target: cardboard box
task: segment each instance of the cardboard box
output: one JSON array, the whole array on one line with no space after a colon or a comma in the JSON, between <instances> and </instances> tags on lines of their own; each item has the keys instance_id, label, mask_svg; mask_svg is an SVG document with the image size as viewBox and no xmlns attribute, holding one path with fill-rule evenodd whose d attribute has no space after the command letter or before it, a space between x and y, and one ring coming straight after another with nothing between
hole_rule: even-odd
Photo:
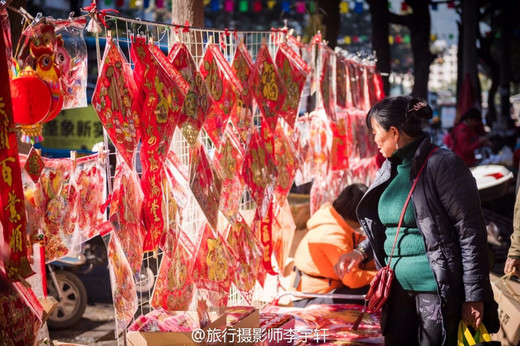
<instances>
[{"instance_id":1,"label":"cardboard box","mask_svg":"<svg viewBox=\"0 0 520 346\"><path fill-rule=\"evenodd\" d=\"M255 345L254 338L254 328L259 329L260 318L259 309L255 309L251 313L241 319L237 322L228 327L228 334L232 327L235 336L233 339L229 338L226 344L229 345ZM251 335L251 343L246 341L250 338L245 337L244 339L241 335Z\"/></svg>"},{"instance_id":2,"label":"cardboard box","mask_svg":"<svg viewBox=\"0 0 520 346\"><path fill-rule=\"evenodd\" d=\"M223 343L212 343L198 342L194 341L194 337L191 332L145 332L129 331L127 334L127 345L132 346L159 346L182 345L226 345ZM224 330L226 326L226 314L221 314L206 327L202 329L204 337L212 330Z\"/></svg>"},{"instance_id":3,"label":"cardboard box","mask_svg":"<svg viewBox=\"0 0 520 346\"><path fill-rule=\"evenodd\" d=\"M520 341L520 283L513 280L504 281L498 276L491 274L490 277L494 294L495 301L499 304L499 308L500 330L495 334L492 335L492 340L499 341L504 345L518 345Z\"/></svg>"},{"instance_id":4,"label":"cardboard box","mask_svg":"<svg viewBox=\"0 0 520 346\"><path fill-rule=\"evenodd\" d=\"M127 332L127 342L129 346L158 346L181 345L254 345L254 342L244 342L245 338L244 335L253 335L253 328L259 328L259 311L256 309L246 316L230 326L226 326L227 316L224 308L219 313L220 316L209 325L203 329L205 338L203 342L198 342L194 341L194 335L189 332L139 332L131 331ZM216 338L210 337L211 333L222 335L222 334L227 327L227 331L228 339L223 339L219 342L208 342L208 339L215 340ZM231 332L235 336L231 338Z\"/></svg>"}]
</instances>

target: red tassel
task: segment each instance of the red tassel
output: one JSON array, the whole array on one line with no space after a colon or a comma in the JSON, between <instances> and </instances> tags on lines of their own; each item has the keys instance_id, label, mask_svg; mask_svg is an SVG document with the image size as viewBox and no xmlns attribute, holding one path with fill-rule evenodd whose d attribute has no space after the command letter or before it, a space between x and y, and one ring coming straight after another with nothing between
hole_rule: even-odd
<instances>
[{"instance_id":1,"label":"red tassel","mask_svg":"<svg viewBox=\"0 0 520 346\"><path fill-rule=\"evenodd\" d=\"M356 320L353 325L352 330L357 331L362 320L366 311L367 303L366 299L364 304L363 309L358 316Z\"/></svg>"}]
</instances>

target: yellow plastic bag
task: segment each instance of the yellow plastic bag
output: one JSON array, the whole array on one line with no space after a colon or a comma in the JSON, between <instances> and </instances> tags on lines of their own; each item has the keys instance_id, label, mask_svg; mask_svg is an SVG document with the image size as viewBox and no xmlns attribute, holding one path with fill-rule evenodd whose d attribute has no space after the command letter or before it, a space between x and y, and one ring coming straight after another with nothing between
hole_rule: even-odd
<instances>
[{"instance_id":1,"label":"yellow plastic bag","mask_svg":"<svg viewBox=\"0 0 520 346\"><path fill-rule=\"evenodd\" d=\"M477 330L476 330L474 335L472 335L465 322L462 319L459 324L458 331L458 339L457 346L472 346L478 343L491 342L491 338L486 328L482 322Z\"/></svg>"}]
</instances>

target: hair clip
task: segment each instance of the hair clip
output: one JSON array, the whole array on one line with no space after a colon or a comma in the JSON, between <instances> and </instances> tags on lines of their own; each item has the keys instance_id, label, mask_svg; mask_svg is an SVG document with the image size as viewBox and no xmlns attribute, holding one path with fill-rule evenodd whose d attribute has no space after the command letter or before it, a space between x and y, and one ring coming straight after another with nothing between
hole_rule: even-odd
<instances>
[{"instance_id":1,"label":"hair clip","mask_svg":"<svg viewBox=\"0 0 520 346\"><path fill-rule=\"evenodd\" d=\"M422 108L427 106L427 103L422 101L421 101L417 103L412 107L412 108L408 110L408 112L415 111L417 111Z\"/></svg>"}]
</instances>

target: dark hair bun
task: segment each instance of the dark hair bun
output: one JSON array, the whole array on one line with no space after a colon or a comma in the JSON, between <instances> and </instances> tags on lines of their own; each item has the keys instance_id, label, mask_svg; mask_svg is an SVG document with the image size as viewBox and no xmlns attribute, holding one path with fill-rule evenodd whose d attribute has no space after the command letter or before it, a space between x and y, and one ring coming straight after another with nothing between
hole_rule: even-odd
<instances>
[{"instance_id":1,"label":"dark hair bun","mask_svg":"<svg viewBox=\"0 0 520 346\"><path fill-rule=\"evenodd\" d=\"M433 115L433 111L431 107L424 99L420 98L412 98L409 103L408 112L408 116L413 116L419 119L420 120L427 120L432 119Z\"/></svg>"}]
</instances>

